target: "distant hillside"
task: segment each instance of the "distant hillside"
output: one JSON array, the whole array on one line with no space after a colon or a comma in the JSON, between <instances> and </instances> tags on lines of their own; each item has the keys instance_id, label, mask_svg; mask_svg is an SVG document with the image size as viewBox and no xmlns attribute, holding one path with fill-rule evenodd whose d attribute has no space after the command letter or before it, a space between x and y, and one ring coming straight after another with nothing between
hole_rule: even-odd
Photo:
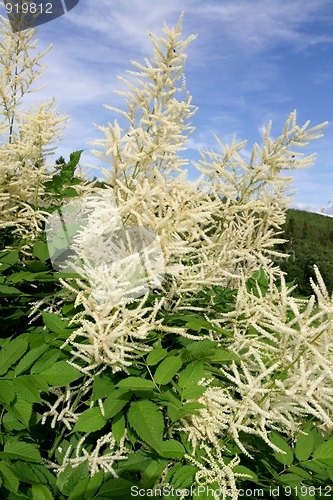
<instances>
[{"instance_id":1,"label":"distant hillside","mask_svg":"<svg viewBox=\"0 0 333 500\"><path fill-rule=\"evenodd\" d=\"M333 293L333 218L317 214L299 210L291 209L287 211L287 217L286 222L283 227L285 239L290 240L283 245L277 245L277 249L290 255L289 259L275 259L283 271L287 272L289 282L293 280L298 284L298 293L301 295L311 295L313 292L309 280L310 277L314 278L313 264L317 264L327 287L329 292Z\"/></svg>"}]
</instances>

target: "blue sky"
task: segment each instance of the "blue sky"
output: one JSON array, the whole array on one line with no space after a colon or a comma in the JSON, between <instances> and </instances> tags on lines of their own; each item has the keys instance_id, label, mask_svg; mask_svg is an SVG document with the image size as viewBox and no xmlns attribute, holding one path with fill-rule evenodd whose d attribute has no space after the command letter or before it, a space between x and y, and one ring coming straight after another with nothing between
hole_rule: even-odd
<instances>
[{"instance_id":1,"label":"blue sky","mask_svg":"<svg viewBox=\"0 0 333 500\"><path fill-rule=\"evenodd\" d=\"M188 48L188 56L185 72L188 90L193 96L193 103L200 108L194 118L195 132L192 136L186 156L190 159L199 159L197 148L218 150L213 134L229 144L235 133L239 141L249 139L246 151L250 151L253 143L262 141L262 126L273 120L272 137L279 136L290 112L297 108L299 126L311 119L310 127L329 120L324 138L312 142L304 152L317 152L317 161L313 167L292 173L298 193L294 198L297 208L317 211L326 206L333 194L333 2L329 0L196 0L132 0L123 2L108 0L80 0L79 5L67 14L40 27L38 35L40 50L52 43L54 47L44 60L49 65L42 82L48 82L48 86L38 94L31 94L37 101L55 95L60 110L64 109L71 119L66 132L66 139L60 143L56 156L68 156L72 150L86 149L82 156L82 164L102 165L98 159L90 154L88 142L103 138L103 134L95 129L93 123L104 126L118 116L104 108L103 103L124 108L123 98L112 92L122 86L116 75L125 75L125 69L131 69L130 59L142 62L144 57L151 57L152 49L147 30L159 35L164 21L170 26L175 26L181 11L185 12L183 24L183 39L193 32L199 36ZM194 180L198 175L194 167L189 167L189 178Z\"/></svg>"}]
</instances>

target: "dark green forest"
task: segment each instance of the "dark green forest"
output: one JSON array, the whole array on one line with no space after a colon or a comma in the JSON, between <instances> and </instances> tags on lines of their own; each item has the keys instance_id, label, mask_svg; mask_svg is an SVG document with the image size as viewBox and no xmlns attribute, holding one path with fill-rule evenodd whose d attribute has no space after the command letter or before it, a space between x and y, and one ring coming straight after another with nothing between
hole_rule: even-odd
<instances>
[{"instance_id":1,"label":"dark green forest","mask_svg":"<svg viewBox=\"0 0 333 500\"><path fill-rule=\"evenodd\" d=\"M295 295L308 296L313 293L310 283L310 277L315 278L313 267L315 263L318 267L330 294L333 294L333 218L319 214L293 209L288 209L286 221L282 227L284 234L282 237L289 241L281 245L276 245L276 250L289 254L289 258L275 258L275 262L280 265L281 269L287 273L287 281L290 282L294 280L298 285Z\"/></svg>"}]
</instances>

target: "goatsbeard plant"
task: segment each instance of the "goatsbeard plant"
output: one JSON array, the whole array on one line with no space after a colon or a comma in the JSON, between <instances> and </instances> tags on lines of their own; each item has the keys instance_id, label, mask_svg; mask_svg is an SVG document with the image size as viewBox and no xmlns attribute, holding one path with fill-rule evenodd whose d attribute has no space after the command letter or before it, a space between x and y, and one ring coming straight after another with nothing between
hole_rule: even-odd
<instances>
[{"instance_id":1,"label":"goatsbeard plant","mask_svg":"<svg viewBox=\"0 0 333 500\"><path fill-rule=\"evenodd\" d=\"M150 227L158 236L164 262L165 277L158 287L138 297L115 301L112 282L100 290L97 299L90 277L91 260L81 252L86 228L74 235L71 247L84 264L79 266L74 258L68 262L81 276L60 279L67 294L35 305L34 313L43 308L44 323L52 328L50 317L62 314L71 300L78 312L71 316L69 325L74 328L61 348L70 356L69 364L82 375L83 384L50 388L42 423L50 422L51 428L60 423L62 428L46 463L61 477L71 467L76 468L86 463L91 476L101 470L132 485L138 484L138 476L130 476L133 470L143 472L141 483L156 489L166 485L197 486L204 485L219 488L223 498L238 498L237 481L256 477L251 471L239 465L241 455L254 456L243 435L256 435L277 453L284 452L274 438L274 430L296 439L308 416L312 416L317 426L327 432L333 430L332 411L333 406L332 335L333 303L317 270L318 285L312 284L317 299L296 300L273 260L274 245L283 241L279 236L290 199L291 177L282 176L281 171L311 166L315 155L306 158L296 149L321 136L326 123L310 128L297 126L295 110L287 119L282 135L273 141L270 137L271 124L264 130L264 146L254 145L249 163L240 155L247 142L226 145L217 140L223 152L204 151L195 165L202 175L196 183L188 182L184 159L179 156L194 129L189 121L196 111L186 87L184 72L185 49L195 36L180 41L182 15L175 29L164 28L165 39L149 33L154 49L153 59L144 65L134 62L137 71L129 72L137 81L120 78L129 90L119 92L126 97L127 111L117 110L129 124L125 128L116 121L100 128L106 138L96 142L105 151L94 151L96 155L109 163L110 168L103 170L108 185L103 191L103 204L97 196L88 203L98 224L87 224L91 241L108 231L116 209L123 228ZM135 468L136 461L145 459L148 469ZM98 245L99 254L93 257L103 260L103 245ZM99 431L97 441L90 442L91 433ZM65 436L66 432L79 435L76 440ZM88 408L79 410L81 399ZM107 273L97 279L109 279ZM102 265L95 271L103 273Z\"/></svg>"}]
</instances>

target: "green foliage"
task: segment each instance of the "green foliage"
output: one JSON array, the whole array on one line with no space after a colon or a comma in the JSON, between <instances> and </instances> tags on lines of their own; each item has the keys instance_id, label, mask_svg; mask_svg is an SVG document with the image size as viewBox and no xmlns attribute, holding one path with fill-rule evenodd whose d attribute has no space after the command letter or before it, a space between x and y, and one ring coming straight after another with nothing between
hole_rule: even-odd
<instances>
[{"instance_id":1,"label":"green foliage","mask_svg":"<svg viewBox=\"0 0 333 500\"><path fill-rule=\"evenodd\" d=\"M333 221L331 217L299 210L288 210L286 214L286 221L282 228L284 232L284 238L289 241L281 245L277 245L276 249L284 253L289 254L289 257L283 258L274 257L276 263L280 266L281 270L287 273L287 282L296 282L297 286L296 294L303 296L308 296L314 294L310 284L310 278L315 279L313 268L314 263L318 266L324 281L330 294L333 292Z\"/></svg>"}]
</instances>

